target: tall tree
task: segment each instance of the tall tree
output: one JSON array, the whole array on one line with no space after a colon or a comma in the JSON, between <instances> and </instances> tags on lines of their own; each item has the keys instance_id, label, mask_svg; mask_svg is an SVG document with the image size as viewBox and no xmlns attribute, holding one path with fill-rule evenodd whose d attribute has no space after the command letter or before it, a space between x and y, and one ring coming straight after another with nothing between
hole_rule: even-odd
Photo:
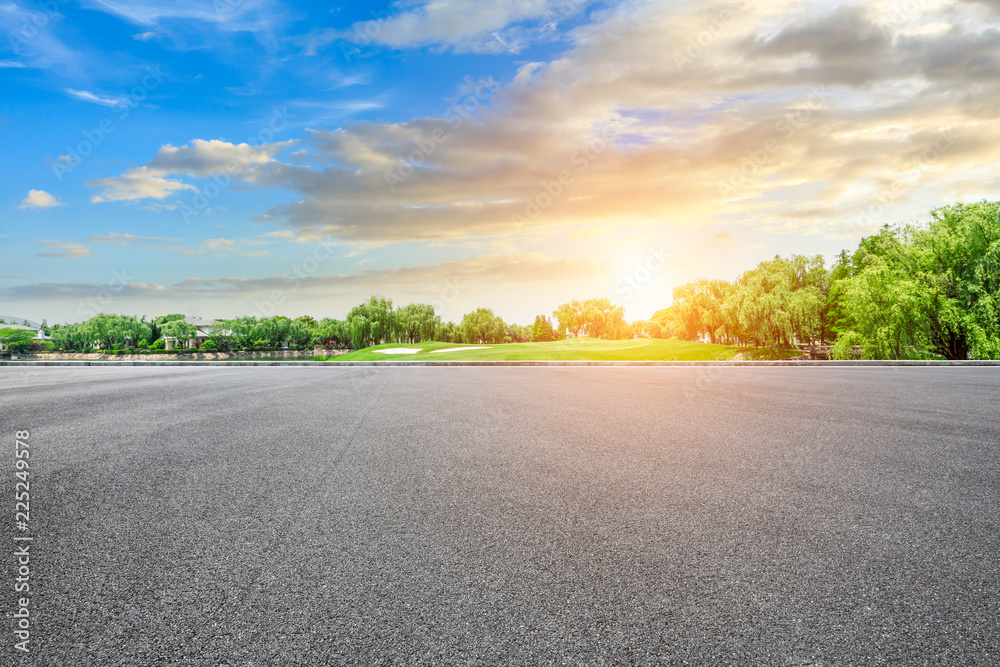
<instances>
[{"instance_id":1,"label":"tall tree","mask_svg":"<svg viewBox=\"0 0 1000 667\"><path fill-rule=\"evenodd\" d=\"M503 343L507 333L507 327L503 320L490 309L484 308L479 308L474 311L463 316L462 322L459 326L465 342L481 344L492 343Z\"/></svg>"},{"instance_id":2,"label":"tall tree","mask_svg":"<svg viewBox=\"0 0 1000 667\"><path fill-rule=\"evenodd\" d=\"M30 350L33 341L35 337L31 331L23 329L5 328L0 328L0 346L15 352L21 353Z\"/></svg>"},{"instance_id":3,"label":"tall tree","mask_svg":"<svg viewBox=\"0 0 1000 667\"><path fill-rule=\"evenodd\" d=\"M560 305L553 313L553 317L558 320L560 334L567 331L579 336L583 332L592 337L610 339L620 339L630 336L630 329L624 317L624 308L613 304L608 298L592 298L581 302L576 300Z\"/></svg>"},{"instance_id":4,"label":"tall tree","mask_svg":"<svg viewBox=\"0 0 1000 667\"><path fill-rule=\"evenodd\" d=\"M197 330L195 326L181 319L166 322L161 328L164 337L173 338L179 346L186 347L189 341L195 337Z\"/></svg>"},{"instance_id":5,"label":"tall tree","mask_svg":"<svg viewBox=\"0 0 1000 667\"><path fill-rule=\"evenodd\" d=\"M552 326L550 319L543 315L537 315L532 328L532 340L538 342L554 341L557 337L556 333Z\"/></svg>"},{"instance_id":6,"label":"tall tree","mask_svg":"<svg viewBox=\"0 0 1000 667\"><path fill-rule=\"evenodd\" d=\"M398 327L399 342L418 343L427 340L433 340L441 324L440 317L436 316L433 305L423 304L410 304L405 307L397 309L396 315Z\"/></svg>"},{"instance_id":7,"label":"tall tree","mask_svg":"<svg viewBox=\"0 0 1000 667\"><path fill-rule=\"evenodd\" d=\"M553 312L553 318L559 322L559 334L572 333L574 336L579 335L585 324L582 317L582 305L578 300L574 300L561 305Z\"/></svg>"},{"instance_id":8,"label":"tall tree","mask_svg":"<svg viewBox=\"0 0 1000 667\"><path fill-rule=\"evenodd\" d=\"M390 341L394 338L397 330L397 318L392 306L392 301L384 297L376 296L371 296L368 302L356 306L349 312L345 322L345 326L354 349L360 349Z\"/></svg>"},{"instance_id":9,"label":"tall tree","mask_svg":"<svg viewBox=\"0 0 1000 667\"><path fill-rule=\"evenodd\" d=\"M846 328L833 352L838 357L851 356L853 346L858 346L866 358L913 358L929 352L951 359L1000 358L1000 202L982 202L975 204L947 206L933 211L931 221L925 225L909 225L895 229L884 227L879 234L862 240L852 262L861 269L838 283L838 305L843 311Z\"/></svg>"},{"instance_id":10,"label":"tall tree","mask_svg":"<svg viewBox=\"0 0 1000 667\"><path fill-rule=\"evenodd\" d=\"M337 319L324 318L317 325L313 333L313 342L323 347L341 347L350 344L350 337L346 330L345 323Z\"/></svg>"}]
</instances>

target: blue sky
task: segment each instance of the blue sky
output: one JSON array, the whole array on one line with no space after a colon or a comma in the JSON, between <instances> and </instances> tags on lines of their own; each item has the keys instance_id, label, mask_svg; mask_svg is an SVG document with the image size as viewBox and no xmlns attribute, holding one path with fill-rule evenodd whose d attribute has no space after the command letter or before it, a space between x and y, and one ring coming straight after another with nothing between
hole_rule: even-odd
<instances>
[{"instance_id":1,"label":"blue sky","mask_svg":"<svg viewBox=\"0 0 1000 667\"><path fill-rule=\"evenodd\" d=\"M926 219L936 205L996 197L1000 136L995 121L1000 13L994 1L894 3L591 2L587 0L447 0L339 4L235 1L0 0L0 141L3 147L0 231L0 310L35 320L79 321L99 311L153 315L175 311L204 317L279 314L341 317L370 293L386 294L399 304L430 301L449 320L484 305L521 324L569 299L608 295L637 320L669 304L672 286L699 277L733 278L760 260L793 252L831 256L882 224Z\"/></svg>"}]
</instances>

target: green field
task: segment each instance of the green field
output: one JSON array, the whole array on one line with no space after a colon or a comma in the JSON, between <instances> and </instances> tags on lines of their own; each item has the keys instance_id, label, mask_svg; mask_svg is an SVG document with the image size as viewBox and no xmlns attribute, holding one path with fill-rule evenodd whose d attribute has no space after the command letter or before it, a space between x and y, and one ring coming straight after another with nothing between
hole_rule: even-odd
<instances>
[{"instance_id":1,"label":"green field","mask_svg":"<svg viewBox=\"0 0 1000 667\"><path fill-rule=\"evenodd\" d=\"M483 346L436 342L428 342L411 345L390 343L367 348L333 358L338 361L367 361L392 360L483 361L560 360L596 361L669 361L730 360L738 354L744 359L765 358L764 350L667 339L600 340L585 337L553 342L501 344ZM416 354L388 354L377 351L395 348L420 349ZM778 351L777 358L797 356L799 351ZM475 350L433 352L435 350L447 350L461 347L483 347Z\"/></svg>"}]
</instances>

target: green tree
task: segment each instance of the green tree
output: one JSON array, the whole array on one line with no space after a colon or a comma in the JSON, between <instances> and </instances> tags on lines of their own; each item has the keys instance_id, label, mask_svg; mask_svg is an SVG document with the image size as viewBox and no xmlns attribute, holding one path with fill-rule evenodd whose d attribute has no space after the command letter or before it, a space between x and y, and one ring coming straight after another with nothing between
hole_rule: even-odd
<instances>
[{"instance_id":1,"label":"green tree","mask_svg":"<svg viewBox=\"0 0 1000 667\"><path fill-rule=\"evenodd\" d=\"M225 351L231 349L234 344L234 339L230 328L226 320L215 319L213 323L205 344L211 343L214 350L221 351Z\"/></svg>"},{"instance_id":2,"label":"green tree","mask_svg":"<svg viewBox=\"0 0 1000 667\"><path fill-rule=\"evenodd\" d=\"M291 345L299 347L304 347L309 345L312 339L313 332L313 328L300 318L289 322L287 337L287 341Z\"/></svg>"},{"instance_id":3,"label":"green tree","mask_svg":"<svg viewBox=\"0 0 1000 667\"><path fill-rule=\"evenodd\" d=\"M613 304L608 298L592 298L581 302L576 300L560 305L553 313L553 317L558 320L560 333L566 331L579 335L585 331L588 336L607 339L622 339L630 336L630 328L624 317L624 308Z\"/></svg>"},{"instance_id":4,"label":"green tree","mask_svg":"<svg viewBox=\"0 0 1000 667\"><path fill-rule=\"evenodd\" d=\"M824 313L827 305L828 275L821 256L810 257L794 256L788 259L775 256L774 260L762 262L756 267L741 276L723 302L724 320L732 320L731 327L736 327L741 335L769 348L790 347L797 342L804 343L823 338L824 332Z\"/></svg>"},{"instance_id":5,"label":"green tree","mask_svg":"<svg viewBox=\"0 0 1000 667\"><path fill-rule=\"evenodd\" d=\"M50 335L57 349L68 351L81 351L86 348L92 346L93 342L86 333L82 324L77 323L63 325L59 324L50 326Z\"/></svg>"},{"instance_id":6,"label":"green tree","mask_svg":"<svg viewBox=\"0 0 1000 667\"><path fill-rule=\"evenodd\" d=\"M479 308L474 311L463 316L460 329L465 342L477 344L496 343L503 343L507 334L507 326L501 318L493 313L492 309L484 308Z\"/></svg>"},{"instance_id":7,"label":"green tree","mask_svg":"<svg viewBox=\"0 0 1000 667\"><path fill-rule=\"evenodd\" d=\"M631 336L631 331L624 317L624 308L613 304L608 298L595 298L586 300L581 304L580 316L588 335L596 338L607 339L623 339Z\"/></svg>"},{"instance_id":8,"label":"green tree","mask_svg":"<svg viewBox=\"0 0 1000 667\"><path fill-rule=\"evenodd\" d=\"M291 322L287 317L281 316L275 316L268 318L262 318L256 322L251 331L251 337L254 341L255 347L267 347L272 348L281 347L287 339L289 334Z\"/></svg>"},{"instance_id":9,"label":"green tree","mask_svg":"<svg viewBox=\"0 0 1000 667\"><path fill-rule=\"evenodd\" d=\"M441 324L440 317L436 316L433 305L423 304L410 304L405 307L396 310L396 321L399 335L398 340L405 343L417 343L428 340L433 340Z\"/></svg>"},{"instance_id":10,"label":"green tree","mask_svg":"<svg viewBox=\"0 0 1000 667\"><path fill-rule=\"evenodd\" d=\"M851 262L857 268L855 273L838 281L838 308L842 311L845 330L834 351L837 357L852 355L851 346L859 346L865 358L914 358L929 352L953 359L1000 358L1000 202L982 202L975 204L958 204L933 210L931 220L926 225L909 225L895 229L883 228L879 234L863 239Z\"/></svg>"},{"instance_id":11,"label":"green tree","mask_svg":"<svg viewBox=\"0 0 1000 667\"><path fill-rule=\"evenodd\" d=\"M647 321L640 320L632 322L630 326L633 335L643 338L662 338L662 325L657 320L651 319Z\"/></svg>"},{"instance_id":12,"label":"green tree","mask_svg":"<svg viewBox=\"0 0 1000 667\"><path fill-rule=\"evenodd\" d=\"M344 322L336 319L324 318L317 325L313 333L313 343L323 347L344 347L350 344L350 337L346 332Z\"/></svg>"},{"instance_id":13,"label":"green tree","mask_svg":"<svg viewBox=\"0 0 1000 667\"><path fill-rule=\"evenodd\" d=\"M32 342L35 338L34 334L31 330L8 328L0 328L0 345L9 350L16 353L28 352L32 346Z\"/></svg>"},{"instance_id":14,"label":"green tree","mask_svg":"<svg viewBox=\"0 0 1000 667\"><path fill-rule=\"evenodd\" d=\"M573 333L574 336L578 335L585 325L582 313L583 307L580 301L574 300L561 305L553 312L553 318L559 322L559 333L564 334L568 332Z\"/></svg>"},{"instance_id":15,"label":"green tree","mask_svg":"<svg viewBox=\"0 0 1000 667\"><path fill-rule=\"evenodd\" d=\"M227 349L231 348L239 350L249 349L252 345L254 330L257 324L256 318L249 316L243 316L230 319L218 319L214 321L212 334L210 338L216 341L216 345L223 349L222 345Z\"/></svg>"},{"instance_id":16,"label":"green tree","mask_svg":"<svg viewBox=\"0 0 1000 667\"><path fill-rule=\"evenodd\" d=\"M143 338L148 340L151 335L151 328L149 324L132 316L108 314L100 314L93 317L81 325L83 336L87 338L90 344L96 344L103 349L117 349L134 346Z\"/></svg>"},{"instance_id":17,"label":"green tree","mask_svg":"<svg viewBox=\"0 0 1000 667\"><path fill-rule=\"evenodd\" d=\"M356 306L349 312L345 322L345 327L354 349L360 349L393 340L397 330L397 319L390 299L378 296L371 296L368 302Z\"/></svg>"},{"instance_id":18,"label":"green tree","mask_svg":"<svg viewBox=\"0 0 1000 667\"><path fill-rule=\"evenodd\" d=\"M541 342L553 341L557 339L557 335L549 318L543 315L537 315L532 328L532 341Z\"/></svg>"},{"instance_id":19,"label":"green tree","mask_svg":"<svg viewBox=\"0 0 1000 667\"><path fill-rule=\"evenodd\" d=\"M194 338L197 333L197 329L194 325L182 320L171 320L164 324L161 328L162 333L165 338L172 338L176 340L175 345L182 347L187 347L190 340Z\"/></svg>"},{"instance_id":20,"label":"green tree","mask_svg":"<svg viewBox=\"0 0 1000 667\"><path fill-rule=\"evenodd\" d=\"M517 343L521 343L530 342L533 337L533 327L525 326L514 324L509 324L507 328L507 334L504 339L510 338L510 342Z\"/></svg>"},{"instance_id":21,"label":"green tree","mask_svg":"<svg viewBox=\"0 0 1000 667\"><path fill-rule=\"evenodd\" d=\"M461 342L462 336L460 327L453 322L449 321L449 322L442 324L437 333L437 339L443 342L456 343Z\"/></svg>"}]
</instances>

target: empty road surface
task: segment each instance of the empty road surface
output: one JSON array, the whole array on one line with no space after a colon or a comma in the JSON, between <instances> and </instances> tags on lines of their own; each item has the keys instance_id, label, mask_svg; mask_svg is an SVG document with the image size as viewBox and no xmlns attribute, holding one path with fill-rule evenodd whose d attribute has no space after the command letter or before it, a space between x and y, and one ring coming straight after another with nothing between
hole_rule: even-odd
<instances>
[{"instance_id":1,"label":"empty road surface","mask_svg":"<svg viewBox=\"0 0 1000 667\"><path fill-rule=\"evenodd\" d=\"M0 457L3 571L0 665L593 665L997 665L1000 659L1000 368L464 368L276 367L28 368L0 367ZM30 521L15 522L16 431L29 431ZM15 590L25 543L30 546L28 613ZM19 618L29 613L27 653L16 647Z\"/></svg>"}]
</instances>

